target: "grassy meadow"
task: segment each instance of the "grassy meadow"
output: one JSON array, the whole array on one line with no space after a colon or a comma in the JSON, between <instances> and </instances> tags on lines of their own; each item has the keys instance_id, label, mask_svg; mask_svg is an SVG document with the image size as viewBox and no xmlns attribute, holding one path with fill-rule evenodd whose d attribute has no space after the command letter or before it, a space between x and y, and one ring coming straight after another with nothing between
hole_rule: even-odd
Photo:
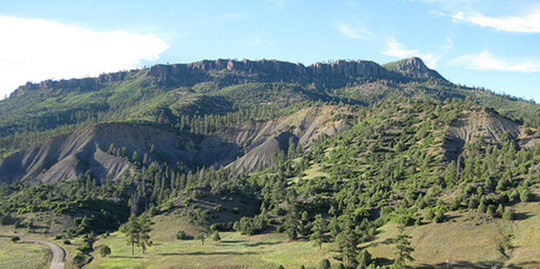
<instances>
[{"instance_id":1,"label":"grassy meadow","mask_svg":"<svg viewBox=\"0 0 540 269\"><path fill-rule=\"evenodd\" d=\"M51 257L51 253L48 247L39 244L22 242L13 243L9 238L0 238L0 268L34 269L43 269L48 268Z\"/></svg>"}]
</instances>

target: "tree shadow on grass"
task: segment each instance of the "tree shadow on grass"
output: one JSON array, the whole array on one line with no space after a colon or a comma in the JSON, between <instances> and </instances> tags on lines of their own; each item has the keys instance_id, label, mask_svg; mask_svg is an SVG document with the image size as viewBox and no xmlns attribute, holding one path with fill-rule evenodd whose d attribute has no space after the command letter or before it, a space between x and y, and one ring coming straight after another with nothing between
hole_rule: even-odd
<instances>
[{"instance_id":1,"label":"tree shadow on grass","mask_svg":"<svg viewBox=\"0 0 540 269\"><path fill-rule=\"evenodd\" d=\"M191 255L198 256L222 255L231 255L235 256L250 255L256 254L256 252L246 251L248 252L223 251L225 252L207 252L198 251L194 252L182 252L162 253L157 254L155 255L164 256L187 256Z\"/></svg>"},{"instance_id":2,"label":"tree shadow on grass","mask_svg":"<svg viewBox=\"0 0 540 269\"><path fill-rule=\"evenodd\" d=\"M137 256L133 256L119 255L110 255L107 257L112 258L120 258L135 259L143 259L144 257Z\"/></svg>"},{"instance_id":3,"label":"tree shadow on grass","mask_svg":"<svg viewBox=\"0 0 540 269\"><path fill-rule=\"evenodd\" d=\"M221 240L220 243L230 244L239 243L243 243L248 241L246 240Z\"/></svg>"},{"instance_id":4,"label":"tree shadow on grass","mask_svg":"<svg viewBox=\"0 0 540 269\"><path fill-rule=\"evenodd\" d=\"M514 220L523 220L527 219L532 216L531 214L527 213L515 213L514 216Z\"/></svg>"},{"instance_id":5,"label":"tree shadow on grass","mask_svg":"<svg viewBox=\"0 0 540 269\"><path fill-rule=\"evenodd\" d=\"M417 268L431 268L444 269L449 268L456 269L486 269L503 268L504 264L502 262L494 261L468 262L470 261L456 261L458 262L453 262L445 263L447 262L439 263L434 265L424 264L421 265ZM517 267L515 268L519 268L521 267Z\"/></svg>"},{"instance_id":6,"label":"tree shadow on grass","mask_svg":"<svg viewBox=\"0 0 540 269\"><path fill-rule=\"evenodd\" d=\"M248 247L253 247L265 245L275 245L280 243L282 242L258 242L254 243L248 243L244 245Z\"/></svg>"},{"instance_id":7,"label":"tree shadow on grass","mask_svg":"<svg viewBox=\"0 0 540 269\"><path fill-rule=\"evenodd\" d=\"M505 268L509 268L513 269L522 268L526 266L529 268L533 266L536 268L540 266L540 262L534 261L531 261L527 262L523 262L515 264L510 264L505 267Z\"/></svg>"},{"instance_id":8,"label":"tree shadow on grass","mask_svg":"<svg viewBox=\"0 0 540 269\"><path fill-rule=\"evenodd\" d=\"M393 240L392 238L388 238L382 241L374 242L370 243L365 246L360 248L362 251L362 249L366 249L372 247L374 247L381 244L387 245L389 244L393 244Z\"/></svg>"}]
</instances>

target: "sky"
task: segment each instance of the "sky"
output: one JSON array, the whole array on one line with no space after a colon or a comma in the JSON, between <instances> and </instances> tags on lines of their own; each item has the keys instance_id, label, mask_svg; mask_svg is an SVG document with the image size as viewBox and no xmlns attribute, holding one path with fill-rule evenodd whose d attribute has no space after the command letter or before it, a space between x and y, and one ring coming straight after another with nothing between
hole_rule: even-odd
<instances>
[{"instance_id":1,"label":"sky","mask_svg":"<svg viewBox=\"0 0 540 269\"><path fill-rule=\"evenodd\" d=\"M421 57L426 64L454 83L485 88L498 92L540 102L540 0L456 0L452 1L434 0L240 0L112 1L91 0L69 1L18 1L0 1L0 98L7 96L20 85L50 79L64 79L94 76L104 73L145 67L160 63L186 63L209 59L273 59L310 64L342 59L355 60L371 60L381 64L413 56Z\"/></svg>"}]
</instances>

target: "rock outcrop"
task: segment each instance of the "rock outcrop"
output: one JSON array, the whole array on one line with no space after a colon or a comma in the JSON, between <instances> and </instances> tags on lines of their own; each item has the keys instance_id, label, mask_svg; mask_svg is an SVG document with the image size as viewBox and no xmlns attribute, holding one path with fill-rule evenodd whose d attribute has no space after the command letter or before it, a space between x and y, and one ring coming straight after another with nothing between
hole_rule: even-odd
<instances>
[{"instance_id":1,"label":"rock outcrop","mask_svg":"<svg viewBox=\"0 0 540 269\"><path fill-rule=\"evenodd\" d=\"M414 57L400 62L396 71L400 74L387 70L375 62L362 60L352 61L341 60L328 63L318 63L307 66L299 63L293 63L275 60L261 60L257 61L245 60L240 61L224 59L212 60L205 60L188 64L177 64L167 65L159 64L145 69L103 74L98 77L55 81L47 80L40 83L28 83L16 89L10 96L20 96L26 92L47 89L59 90L63 92L80 91L93 91L101 89L112 82L128 80L134 74L147 75L149 80L156 85L170 87L190 87L200 82L222 80L233 83L281 81L301 83L307 83L312 82L327 85L344 84L354 81L354 77L392 78L398 75L424 79L428 77L443 79L437 72L426 67L421 59ZM214 76L216 72L226 74L218 78Z\"/></svg>"},{"instance_id":2,"label":"rock outcrop","mask_svg":"<svg viewBox=\"0 0 540 269\"><path fill-rule=\"evenodd\" d=\"M503 138L507 133L513 140L519 137L521 125L515 122L501 116L491 110L479 107L473 107L461 113L458 117L445 132L444 137L443 145L447 159L452 160L456 160L463 150L464 145L481 137L486 143L493 144L501 144L505 142Z\"/></svg>"}]
</instances>

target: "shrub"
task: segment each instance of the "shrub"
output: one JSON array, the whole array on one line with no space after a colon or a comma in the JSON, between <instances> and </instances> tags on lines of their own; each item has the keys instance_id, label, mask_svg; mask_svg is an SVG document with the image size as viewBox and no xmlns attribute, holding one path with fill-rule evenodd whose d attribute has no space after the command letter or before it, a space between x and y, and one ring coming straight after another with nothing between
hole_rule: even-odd
<instances>
[{"instance_id":1,"label":"shrub","mask_svg":"<svg viewBox=\"0 0 540 269\"><path fill-rule=\"evenodd\" d=\"M228 225L224 223L215 223L210 226L210 229L213 231L225 231L229 230Z\"/></svg>"},{"instance_id":2,"label":"shrub","mask_svg":"<svg viewBox=\"0 0 540 269\"><path fill-rule=\"evenodd\" d=\"M212 239L214 242L218 242L222 239L221 238L218 231L217 230L213 233L212 237Z\"/></svg>"},{"instance_id":3,"label":"shrub","mask_svg":"<svg viewBox=\"0 0 540 269\"><path fill-rule=\"evenodd\" d=\"M521 202L528 202L532 201L533 195L532 197L532 193L527 189L524 189L520 194L520 198Z\"/></svg>"},{"instance_id":4,"label":"shrub","mask_svg":"<svg viewBox=\"0 0 540 269\"><path fill-rule=\"evenodd\" d=\"M436 212L434 217L433 220L436 223L440 223L445 221L446 220L446 216L444 215L444 211L440 209L441 210L437 210L437 212Z\"/></svg>"},{"instance_id":5,"label":"shrub","mask_svg":"<svg viewBox=\"0 0 540 269\"><path fill-rule=\"evenodd\" d=\"M77 268L81 267L87 263L87 256L82 253L78 253L73 257L73 261Z\"/></svg>"},{"instance_id":6,"label":"shrub","mask_svg":"<svg viewBox=\"0 0 540 269\"><path fill-rule=\"evenodd\" d=\"M512 210L507 207L508 208L505 208L503 216L503 219L508 220L514 220L515 218L514 212Z\"/></svg>"},{"instance_id":7,"label":"shrub","mask_svg":"<svg viewBox=\"0 0 540 269\"><path fill-rule=\"evenodd\" d=\"M99 252L102 257L106 257L106 256L111 254L111 248L106 245L102 245L100 248Z\"/></svg>"},{"instance_id":8,"label":"shrub","mask_svg":"<svg viewBox=\"0 0 540 269\"><path fill-rule=\"evenodd\" d=\"M0 218L0 224L4 225L8 225L11 221L11 217L8 212L8 214L1 215Z\"/></svg>"},{"instance_id":9,"label":"shrub","mask_svg":"<svg viewBox=\"0 0 540 269\"><path fill-rule=\"evenodd\" d=\"M487 208L486 213L487 214L491 217L495 217L496 213L496 208L495 206L490 204Z\"/></svg>"},{"instance_id":10,"label":"shrub","mask_svg":"<svg viewBox=\"0 0 540 269\"><path fill-rule=\"evenodd\" d=\"M12 242L16 242L20 241L20 237L18 236L15 236L11 237L11 239Z\"/></svg>"},{"instance_id":11,"label":"shrub","mask_svg":"<svg viewBox=\"0 0 540 269\"><path fill-rule=\"evenodd\" d=\"M63 244L67 245L71 245L71 241L67 239L63 241Z\"/></svg>"},{"instance_id":12,"label":"shrub","mask_svg":"<svg viewBox=\"0 0 540 269\"><path fill-rule=\"evenodd\" d=\"M177 231L176 235L176 239L179 240L184 240L188 239L188 237L185 231L181 230Z\"/></svg>"},{"instance_id":13,"label":"shrub","mask_svg":"<svg viewBox=\"0 0 540 269\"><path fill-rule=\"evenodd\" d=\"M331 265L328 259L322 259L317 268L318 269L331 269Z\"/></svg>"},{"instance_id":14,"label":"shrub","mask_svg":"<svg viewBox=\"0 0 540 269\"><path fill-rule=\"evenodd\" d=\"M78 251L79 250L82 252L91 251L93 250L92 246L88 243L83 243L82 245L78 247Z\"/></svg>"},{"instance_id":15,"label":"shrub","mask_svg":"<svg viewBox=\"0 0 540 269\"><path fill-rule=\"evenodd\" d=\"M424 213L424 219L429 220L433 220L433 219L435 216L435 214L432 208L428 208L430 209L426 209L426 211Z\"/></svg>"}]
</instances>

